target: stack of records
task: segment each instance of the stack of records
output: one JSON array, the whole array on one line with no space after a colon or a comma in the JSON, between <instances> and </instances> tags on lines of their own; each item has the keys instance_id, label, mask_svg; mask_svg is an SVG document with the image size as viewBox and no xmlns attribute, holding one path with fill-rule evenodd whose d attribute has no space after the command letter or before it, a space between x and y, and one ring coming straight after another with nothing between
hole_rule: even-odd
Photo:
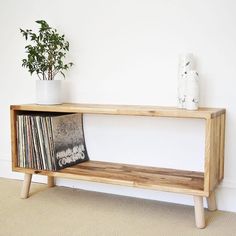
<instances>
[{"instance_id":1,"label":"stack of records","mask_svg":"<svg viewBox=\"0 0 236 236\"><path fill-rule=\"evenodd\" d=\"M39 113L37 114L23 114L17 116L17 142L18 164L19 167L36 169L39 170L44 170L55 171L89 160L85 144L83 131L82 114L63 114L51 115Z\"/></svg>"}]
</instances>

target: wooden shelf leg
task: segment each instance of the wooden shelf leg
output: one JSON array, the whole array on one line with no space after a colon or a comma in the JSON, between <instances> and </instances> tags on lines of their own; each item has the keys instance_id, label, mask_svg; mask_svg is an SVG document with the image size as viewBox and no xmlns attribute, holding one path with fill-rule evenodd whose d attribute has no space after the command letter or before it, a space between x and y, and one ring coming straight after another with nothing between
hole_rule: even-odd
<instances>
[{"instance_id":1,"label":"wooden shelf leg","mask_svg":"<svg viewBox=\"0 0 236 236\"><path fill-rule=\"evenodd\" d=\"M52 176L48 176L48 180L47 184L48 182L48 187L54 187L55 186L54 177Z\"/></svg>"},{"instance_id":2,"label":"wooden shelf leg","mask_svg":"<svg viewBox=\"0 0 236 236\"><path fill-rule=\"evenodd\" d=\"M215 196L215 192L214 191L208 196L210 197L207 197L208 210L210 211L214 211L217 210L216 200Z\"/></svg>"},{"instance_id":3,"label":"wooden shelf leg","mask_svg":"<svg viewBox=\"0 0 236 236\"><path fill-rule=\"evenodd\" d=\"M195 215L195 219L196 227L199 228L204 228L205 226L205 219L203 203L203 197L199 196L194 196L194 201Z\"/></svg>"},{"instance_id":4,"label":"wooden shelf leg","mask_svg":"<svg viewBox=\"0 0 236 236\"><path fill-rule=\"evenodd\" d=\"M28 198L29 194L30 186L31 184L32 174L27 174L27 172L24 176L24 179L22 188L20 197L23 199L24 199Z\"/></svg>"}]
</instances>

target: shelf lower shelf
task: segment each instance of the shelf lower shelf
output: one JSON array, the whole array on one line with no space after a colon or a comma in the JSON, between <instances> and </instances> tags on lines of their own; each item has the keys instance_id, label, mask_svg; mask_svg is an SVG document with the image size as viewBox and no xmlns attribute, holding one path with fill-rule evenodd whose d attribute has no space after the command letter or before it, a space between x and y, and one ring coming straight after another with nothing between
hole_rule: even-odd
<instances>
[{"instance_id":1,"label":"shelf lower shelf","mask_svg":"<svg viewBox=\"0 0 236 236\"><path fill-rule=\"evenodd\" d=\"M70 167L66 168L56 172L21 168L19 167L14 168L14 171L33 174L37 174L51 176L97 182L103 183L123 185L128 186L158 190L172 192L189 194L194 195L205 196L204 189L204 173L202 172L179 170L163 168L151 167L135 165L114 163L97 161L89 161Z\"/></svg>"}]
</instances>

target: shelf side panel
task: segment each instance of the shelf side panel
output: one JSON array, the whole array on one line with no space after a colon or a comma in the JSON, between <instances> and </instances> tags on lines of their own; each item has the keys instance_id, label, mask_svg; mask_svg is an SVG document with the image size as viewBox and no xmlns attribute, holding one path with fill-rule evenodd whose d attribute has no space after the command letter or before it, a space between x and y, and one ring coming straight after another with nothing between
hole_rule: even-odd
<instances>
[{"instance_id":1,"label":"shelf side panel","mask_svg":"<svg viewBox=\"0 0 236 236\"><path fill-rule=\"evenodd\" d=\"M225 138L225 114L222 114L220 118L221 119L220 132L220 161L219 179L219 181L223 181L222 180L224 177L224 154Z\"/></svg>"},{"instance_id":2,"label":"shelf side panel","mask_svg":"<svg viewBox=\"0 0 236 236\"><path fill-rule=\"evenodd\" d=\"M12 162L12 168L18 167L17 166L17 110L11 109L10 112L10 117L11 121L10 119L11 137L11 146Z\"/></svg>"}]
</instances>

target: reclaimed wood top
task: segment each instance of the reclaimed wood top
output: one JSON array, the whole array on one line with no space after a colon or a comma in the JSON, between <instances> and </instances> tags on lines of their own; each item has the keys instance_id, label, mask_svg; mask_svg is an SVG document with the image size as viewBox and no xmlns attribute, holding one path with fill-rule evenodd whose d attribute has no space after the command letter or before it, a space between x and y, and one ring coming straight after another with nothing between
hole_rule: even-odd
<instances>
[{"instance_id":1,"label":"reclaimed wood top","mask_svg":"<svg viewBox=\"0 0 236 236\"><path fill-rule=\"evenodd\" d=\"M94 104L89 104L67 103L57 105L39 105L35 104L17 105L11 105L11 110L33 111L52 112L75 112L87 114L96 114L119 115L124 115L147 116L165 117L188 118L193 118L208 119L213 118L225 113L225 109L219 108L210 108L202 107L195 111L186 110L184 109L180 109L173 107L150 106L138 105L116 105Z\"/></svg>"}]
</instances>

